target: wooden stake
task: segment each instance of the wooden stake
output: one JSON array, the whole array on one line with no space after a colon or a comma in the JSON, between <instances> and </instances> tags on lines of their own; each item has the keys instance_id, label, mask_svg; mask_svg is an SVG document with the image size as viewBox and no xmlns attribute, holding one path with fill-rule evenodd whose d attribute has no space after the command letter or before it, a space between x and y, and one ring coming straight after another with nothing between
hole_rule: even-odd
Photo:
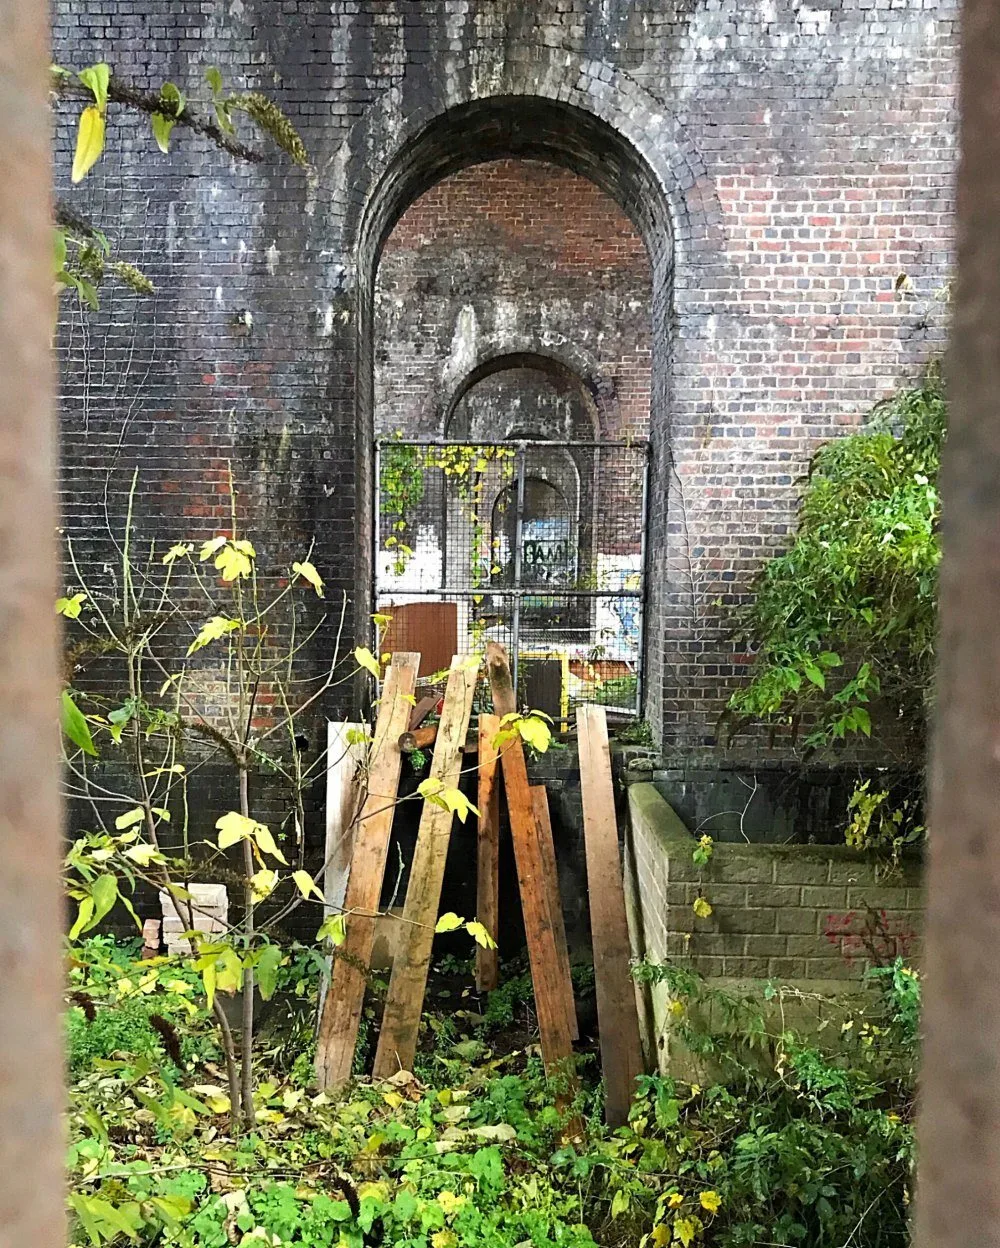
<instances>
[{"instance_id":1,"label":"wooden stake","mask_svg":"<svg viewBox=\"0 0 1000 1248\"><path fill-rule=\"evenodd\" d=\"M549 903L557 954L564 986L567 1016L571 1038L575 1041L579 1038L579 1032L568 951L564 916L559 888L558 871L547 792L544 784L531 787L531 793L545 875L549 888Z\"/></svg>"},{"instance_id":2,"label":"wooden stake","mask_svg":"<svg viewBox=\"0 0 1000 1248\"><path fill-rule=\"evenodd\" d=\"M605 709L598 706L580 706L577 717L586 856L601 1054L605 1086L606 1122L613 1127L624 1125L635 1089L635 1078L644 1072L634 988L630 972L630 950Z\"/></svg>"},{"instance_id":3,"label":"wooden stake","mask_svg":"<svg viewBox=\"0 0 1000 1248\"><path fill-rule=\"evenodd\" d=\"M402 1069L412 1070L439 906L454 813L426 799L423 807L373 1072L376 1077L387 1078ZM463 751L480 664L477 659L466 655L453 657L429 777L454 790L459 784Z\"/></svg>"},{"instance_id":4,"label":"wooden stake","mask_svg":"<svg viewBox=\"0 0 1000 1248\"><path fill-rule=\"evenodd\" d=\"M409 720L420 656L411 652L394 654L385 678L368 772L365 802L359 817L344 904L348 916L345 942L333 960L330 986L324 1002L317 1040L316 1069L318 1085L324 1090L336 1090L344 1086L350 1077L365 989L366 974L370 961L401 768L398 740Z\"/></svg>"},{"instance_id":5,"label":"wooden stake","mask_svg":"<svg viewBox=\"0 0 1000 1248\"><path fill-rule=\"evenodd\" d=\"M508 805L540 1034L543 1060L547 1074L567 1080L567 1099L571 1099L574 1081L572 1044L565 1005L566 993L558 956L550 911L548 889L521 740L516 737L502 745L500 754ZM487 662L496 714L501 718L516 707L506 650L498 642L488 642Z\"/></svg>"},{"instance_id":6,"label":"wooden stake","mask_svg":"<svg viewBox=\"0 0 1000 1248\"><path fill-rule=\"evenodd\" d=\"M499 920L499 834L500 796L498 752L494 742L499 731L499 717L484 714L479 716L478 735L479 742L478 803L479 812L477 868L477 918L496 940ZM489 949L476 945L476 986L480 993L494 990L498 984L498 954L496 948Z\"/></svg>"},{"instance_id":7,"label":"wooden stake","mask_svg":"<svg viewBox=\"0 0 1000 1248\"><path fill-rule=\"evenodd\" d=\"M364 724L348 722L328 722L327 729L326 813L324 892L327 914L338 912L343 908L354 840L357 816L360 809L362 796L359 773L366 757L363 736Z\"/></svg>"}]
</instances>

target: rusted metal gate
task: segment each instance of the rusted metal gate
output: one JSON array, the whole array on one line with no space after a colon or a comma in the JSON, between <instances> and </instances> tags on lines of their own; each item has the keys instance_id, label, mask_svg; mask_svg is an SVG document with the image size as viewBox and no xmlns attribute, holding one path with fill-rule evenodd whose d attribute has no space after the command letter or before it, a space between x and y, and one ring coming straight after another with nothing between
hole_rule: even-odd
<instances>
[{"instance_id":1,"label":"rusted metal gate","mask_svg":"<svg viewBox=\"0 0 1000 1248\"><path fill-rule=\"evenodd\" d=\"M637 714L641 706L648 447L645 442L589 442L547 441L485 442L384 439L378 443L375 525L375 611L392 617L389 636L393 648L416 650L429 657L421 675L444 665L439 659L458 650L478 650L490 639L502 642L511 653L520 699L565 720L576 703L597 702L624 714Z\"/></svg>"}]
</instances>

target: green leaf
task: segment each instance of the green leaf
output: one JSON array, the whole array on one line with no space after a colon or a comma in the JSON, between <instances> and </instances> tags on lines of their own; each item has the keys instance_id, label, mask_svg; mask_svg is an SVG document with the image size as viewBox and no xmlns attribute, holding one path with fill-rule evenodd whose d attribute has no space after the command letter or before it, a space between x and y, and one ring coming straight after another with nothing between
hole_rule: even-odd
<instances>
[{"instance_id":1,"label":"green leaf","mask_svg":"<svg viewBox=\"0 0 1000 1248\"><path fill-rule=\"evenodd\" d=\"M217 67L211 66L205 72L205 77L214 95L221 93L223 86L223 79L220 71Z\"/></svg>"},{"instance_id":2,"label":"green leaf","mask_svg":"<svg viewBox=\"0 0 1000 1248\"><path fill-rule=\"evenodd\" d=\"M444 933L456 930L463 926L466 921L453 912L446 912L440 916L435 926L435 933Z\"/></svg>"},{"instance_id":3,"label":"green leaf","mask_svg":"<svg viewBox=\"0 0 1000 1248\"><path fill-rule=\"evenodd\" d=\"M71 941L76 939L82 931L86 930L91 924L91 920L94 912L95 904L92 896L87 895L80 902L76 919L69 932L69 937Z\"/></svg>"},{"instance_id":4,"label":"green leaf","mask_svg":"<svg viewBox=\"0 0 1000 1248\"><path fill-rule=\"evenodd\" d=\"M819 666L809 661L805 661L803 665L804 671L806 676L811 683L821 690L825 691L826 684L824 675Z\"/></svg>"},{"instance_id":5,"label":"green leaf","mask_svg":"<svg viewBox=\"0 0 1000 1248\"><path fill-rule=\"evenodd\" d=\"M106 110L108 99L108 91L111 73L108 63L100 62L79 72L78 79L93 92L97 107L102 115Z\"/></svg>"},{"instance_id":6,"label":"green leaf","mask_svg":"<svg viewBox=\"0 0 1000 1248\"><path fill-rule=\"evenodd\" d=\"M173 82L167 81L162 86L160 90L160 98L171 107L173 118L179 117L185 107L186 99L184 94Z\"/></svg>"},{"instance_id":7,"label":"green leaf","mask_svg":"<svg viewBox=\"0 0 1000 1248\"><path fill-rule=\"evenodd\" d=\"M63 733L68 737L70 741L85 753L94 757L98 757L98 752L94 744L87 721L76 705L68 691L63 690L61 696L61 725Z\"/></svg>"},{"instance_id":8,"label":"green leaf","mask_svg":"<svg viewBox=\"0 0 1000 1248\"><path fill-rule=\"evenodd\" d=\"M153 135L159 150L166 155L169 151L169 144L170 136L176 120L156 111L150 115L151 126Z\"/></svg>"},{"instance_id":9,"label":"green leaf","mask_svg":"<svg viewBox=\"0 0 1000 1248\"><path fill-rule=\"evenodd\" d=\"M90 926L96 925L110 912L118 898L119 887L117 878L109 873L97 878L94 882L91 890L94 901L94 913Z\"/></svg>"},{"instance_id":10,"label":"green leaf","mask_svg":"<svg viewBox=\"0 0 1000 1248\"><path fill-rule=\"evenodd\" d=\"M362 647L357 647L354 652L355 659L360 666L372 674L377 680L381 678L381 670L378 661L369 649Z\"/></svg>"},{"instance_id":11,"label":"green leaf","mask_svg":"<svg viewBox=\"0 0 1000 1248\"><path fill-rule=\"evenodd\" d=\"M105 118L96 106L88 106L81 114L78 127L77 139L71 175L71 179L74 184L79 183L100 157L104 149L105 137ZM81 292L87 297L86 293L82 288Z\"/></svg>"},{"instance_id":12,"label":"green leaf","mask_svg":"<svg viewBox=\"0 0 1000 1248\"><path fill-rule=\"evenodd\" d=\"M277 985L277 975L282 959L282 952L279 946L274 944L268 944L261 951L256 960L255 968L257 981L263 1000L269 1000L273 995Z\"/></svg>"},{"instance_id":13,"label":"green leaf","mask_svg":"<svg viewBox=\"0 0 1000 1248\"><path fill-rule=\"evenodd\" d=\"M852 712L855 725L866 737L871 737L871 720L870 715L867 709L857 705Z\"/></svg>"},{"instance_id":14,"label":"green leaf","mask_svg":"<svg viewBox=\"0 0 1000 1248\"><path fill-rule=\"evenodd\" d=\"M53 268L54 274L58 277L65 268L67 256L67 244L65 232L57 227L54 231L54 241Z\"/></svg>"},{"instance_id":15,"label":"green leaf","mask_svg":"<svg viewBox=\"0 0 1000 1248\"><path fill-rule=\"evenodd\" d=\"M77 619L81 613L82 605L87 599L87 595L81 592L69 597L58 598L55 605L56 612L66 618Z\"/></svg>"},{"instance_id":16,"label":"green leaf","mask_svg":"<svg viewBox=\"0 0 1000 1248\"><path fill-rule=\"evenodd\" d=\"M338 914L327 917L317 932L316 940L329 939L334 946L339 946L343 944L346 937L346 915Z\"/></svg>"}]
</instances>

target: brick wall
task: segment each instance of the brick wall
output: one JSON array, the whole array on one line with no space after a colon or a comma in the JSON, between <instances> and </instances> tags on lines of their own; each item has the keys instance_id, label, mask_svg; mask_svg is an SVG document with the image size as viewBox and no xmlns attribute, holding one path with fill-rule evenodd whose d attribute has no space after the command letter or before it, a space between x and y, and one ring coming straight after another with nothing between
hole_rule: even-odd
<instances>
[{"instance_id":1,"label":"brick wall","mask_svg":"<svg viewBox=\"0 0 1000 1248\"><path fill-rule=\"evenodd\" d=\"M651 961L680 960L705 976L733 979L771 979L798 982L859 979L868 960L866 941L873 940L881 958L916 957L923 919L919 866L911 863L889 874L881 874L872 859L841 846L781 845L716 843L709 864L699 868L691 860L696 841L651 784L636 784L629 787L629 875L634 898L634 937ZM713 907L708 918L696 917L692 903L701 896Z\"/></svg>"},{"instance_id":2,"label":"brick wall","mask_svg":"<svg viewBox=\"0 0 1000 1248\"><path fill-rule=\"evenodd\" d=\"M408 208L388 239L379 267L376 288L376 427L381 432L459 436L470 419L485 429L518 430L550 437L647 436L651 375L650 264L641 236L617 204L591 182L558 166L531 161L505 160L474 166L440 182ZM508 356L510 365L473 384L460 404L476 412L454 410L456 398L483 364L501 365ZM525 352L539 357L534 368L522 367ZM544 367L548 361L569 371Z\"/></svg>"},{"instance_id":3,"label":"brick wall","mask_svg":"<svg viewBox=\"0 0 1000 1248\"><path fill-rule=\"evenodd\" d=\"M279 571L315 537L315 562L329 585L327 626L312 649L321 665L336 633L338 589L350 593L356 610L348 629L363 637L369 608L371 435L389 383L375 380L380 317L397 314L374 294L380 249L407 208L438 183L468 187L516 158L577 193L579 177L597 185L632 219L650 257L650 431L654 452L649 551L648 714L668 749L690 756L711 751L717 714L745 664L726 633L728 612L762 558L787 541L800 477L817 442L855 426L872 402L915 373L940 346L947 312L936 296L950 273L957 0L775 0L751 6L732 0L547 0L531 5L481 0L282 0L280 22L265 0L223 6L180 0L166 8L149 0L55 1L53 60L77 68L106 56L119 74L146 88L170 78L204 104L203 68L217 64L230 84L273 94L301 131L315 166L309 173L278 159L240 166L178 128L168 157L152 149L147 121L111 113L107 155L79 188L68 184L76 109L60 105L55 136L60 194L106 229L120 256L148 269L158 293L145 301L109 285L99 313L84 316L65 299L60 332L64 421L63 518L88 572L110 578L118 561L104 521L120 526L133 469L142 469L138 537L204 537L228 522L222 479L230 464L241 491L239 509L267 567ZM423 417L439 406L410 336L412 372L429 391L404 400ZM455 327L444 315L426 343L429 360L448 359ZM508 242L503 209L478 227ZM532 282L547 270L521 255L519 272ZM428 304L454 309L453 293L443 288ZM401 257L389 244L383 273ZM581 321L563 333L567 353ZM913 292L894 289L905 271ZM586 360L567 360L585 377Z\"/></svg>"}]
</instances>

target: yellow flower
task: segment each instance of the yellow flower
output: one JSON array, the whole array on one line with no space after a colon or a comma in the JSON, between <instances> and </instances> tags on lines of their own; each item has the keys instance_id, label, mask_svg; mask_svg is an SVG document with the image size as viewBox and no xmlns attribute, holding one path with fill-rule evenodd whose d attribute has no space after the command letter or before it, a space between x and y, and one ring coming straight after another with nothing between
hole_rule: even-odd
<instances>
[{"instance_id":1,"label":"yellow flower","mask_svg":"<svg viewBox=\"0 0 1000 1248\"><path fill-rule=\"evenodd\" d=\"M713 1190L708 1190L700 1194L700 1205L707 1211L711 1213L717 1212L722 1203L721 1198L717 1192Z\"/></svg>"},{"instance_id":2,"label":"yellow flower","mask_svg":"<svg viewBox=\"0 0 1000 1248\"><path fill-rule=\"evenodd\" d=\"M437 1202L444 1212L449 1216L457 1211L460 1207L466 1203L466 1197L458 1195L449 1190L444 1190L439 1193L437 1197Z\"/></svg>"},{"instance_id":3,"label":"yellow flower","mask_svg":"<svg viewBox=\"0 0 1000 1248\"><path fill-rule=\"evenodd\" d=\"M668 1201L668 1206L671 1208L676 1208L683 1204L684 1198L682 1194L678 1192L674 1192L670 1194Z\"/></svg>"}]
</instances>

